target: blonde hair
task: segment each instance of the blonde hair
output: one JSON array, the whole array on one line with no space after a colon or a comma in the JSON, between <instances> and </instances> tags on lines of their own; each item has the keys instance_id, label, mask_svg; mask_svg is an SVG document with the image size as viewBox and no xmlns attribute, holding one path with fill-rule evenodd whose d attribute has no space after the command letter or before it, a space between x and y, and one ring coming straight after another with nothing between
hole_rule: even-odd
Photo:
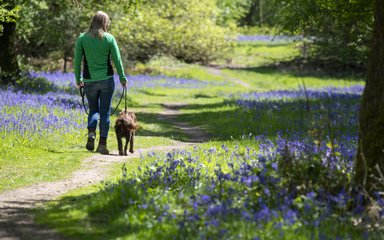
<instances>
[{"instance_id":1,"label":"blonde hair","mask_svg":"<svg viewBox=\"0 0 384 240\"><path fill-rule=\"evenodd\" d=\"M102 39L104 31L105 32L107 32L107 30L110 24L110 20L108 15L105 12L101 11L97 11L95 15L93 16L88 32L92 37Z\"/></svg>"}]
</instances>

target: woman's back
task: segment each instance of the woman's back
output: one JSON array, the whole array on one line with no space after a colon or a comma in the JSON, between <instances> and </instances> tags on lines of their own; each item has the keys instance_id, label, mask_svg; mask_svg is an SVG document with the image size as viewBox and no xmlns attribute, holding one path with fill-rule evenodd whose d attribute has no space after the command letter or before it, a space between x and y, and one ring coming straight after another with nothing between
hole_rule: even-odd
<instances>
[{"instance_id":1,"label":"woman's back","mask_svg":"<svg viewBox=\"0 0 384 240\"><path fill-rule=\"evenodd\" d=\"M81 42L82 49L84 57L84 73L83 77L86 79L99 80L105 80L106 77L113 75L113 71L111 63L111 46L114 39L112 35L108 33L104 33L102 39L92 37L89 33L82 33L79 38ZM86 68L88 68L88 72L87 74Z\"/></svg>"},{"instance_id":2,"label":"woman's back","mask_svg":"<svg viewBox=\"0 0 384 240\"><path fill-rule=\"evenodd\" d=\"M111 58L115 64L121 80L125 81L124 71L122 65L120 54L115 38L110 34L106 32L103 33L103 37L101 39L96 37L91 36L91 34L87 32L88 33L82 33L77 40L76 45L76 49L75 60L78 66L79 66L78 62L81 61L80 56L84 56L84 62L83 77L85 81L90 82L98 81L107 79L113 76L113 69L111 63Z\"/></svg>"}]
</instances>

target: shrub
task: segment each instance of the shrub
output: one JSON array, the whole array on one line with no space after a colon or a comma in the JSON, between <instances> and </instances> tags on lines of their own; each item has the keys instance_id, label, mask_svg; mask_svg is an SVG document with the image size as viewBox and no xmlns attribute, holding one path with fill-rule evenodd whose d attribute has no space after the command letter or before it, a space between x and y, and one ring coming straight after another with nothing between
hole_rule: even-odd
<instances>
[{"instance_id":1,"label":"shrub","mask_svg":"<svg viewBox=\"0 0 384 240\"><path fill-rule=\"evenodd\" d=\"M140 60L142 63L147 61L156 55L168 55L187 62L199 62L206 63L218 57L227 46L227 42L224 37L226 33L224 29L216 25L217 9L214 1L210 0L205 0L201 1L197 0L186 1L180 0L173 1L167 0L161 1L151 1L144 5L135 18L131 19L123 18L114 25L112 30L117 38L124 56L130 61Z\"/></svg>"},{"instance_id":2,"label":"shrub","mask_svg":"<svg viewBox=\"0 0 384 240\"><path fill-rule=\"evenodd\" d=\"M51 91L51 92L56 90L57 88L53 83L49 82L46 78L42 77L34 77L28 74L26 74L22 76L17 80L16 81L15 88L18 90L22 90L23 92L32 93L37 93L44 94Z\"/></svg>"}]
</instances>

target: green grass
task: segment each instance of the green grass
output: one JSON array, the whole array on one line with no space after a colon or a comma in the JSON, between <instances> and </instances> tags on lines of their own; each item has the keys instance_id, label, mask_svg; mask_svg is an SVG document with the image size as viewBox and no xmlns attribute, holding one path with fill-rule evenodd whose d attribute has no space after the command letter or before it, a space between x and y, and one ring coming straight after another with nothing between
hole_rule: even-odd
<instances>
[{"instance_id":1,"label":"green grass","mask_svg":"<svg viewBox=\"0 0 384 240\"><path fill-rule=\"evenodd\" d=\"M263 43L242 43L236 44L233 50L227 54L227 59L227 64L240 67L252 67L257 66L268 65L278 61L288 61L299 55L299 43L271 43L267 44Z\"/></svg>"},{"instance_id":2,"label":"green grass","mask_svg":"<svg viewBox=\"0 0 384 240\"><path fill-rule=\"evenodd\" d=\"M345 87L358 84L364 84L364 81L360 78L351 77L347 77L342 79L322 75L318 76L304 76L296 75L291 72L283 72L277 69L262 67L253 67L255 68L233 69L225 69L222 71L231 77L240 79L248 83L252 86L252 91L266 91L275 90L294 89L298 89L303 86L303 81L307 88L320 88L333 86L338 87Z\"/></svg>"},{"instance_id":3,"label":"green grass","mask_svg":"<svg viewBox=\"0 0 384 240\"><path fill-rule=\"evenodd\" d=\"M19 136L9 135L1 140L0 149L0 192L34 184L41 182L53 181L65 178L75 170L79 168L82 159L92 155L82 149L83 142L78 140L82 139L74 135L56 134L50 136L38 137L37 136L33 139L24 139ZM83 133L78 135L85 136Z\"/></svg>"},{"instance_id":4,"label":"green grass","mask_svg":"<svg viewBox=\"0 0 384 240\"><path fill-rule=\"evenodd\" d=\"M167 68L159 68L159 71L163 74L173 77L191 79L196 79L205 81L209 81L213 83L216 82L221 82L226 80L225 77L217 75L212 74L207 71L205 67L197 65L185 65L185 64L179 66Z\"/></svg>"},{"instance_id":5,"label":"green grass","mask_svg":"<svg viewBox=\"0 0 384 240\"><path fill-rule=\"evenodd\" d=\"M18 150L18 154L11 156L8 154L0 159L1 168L0 169L0 192L20 187L31 185L42 182L53 181L65 178L72 172L80 167L81 160L91 155L83 152L77 152L54 153L36 149L22 148Z\"/></svg>"}]
</instances>

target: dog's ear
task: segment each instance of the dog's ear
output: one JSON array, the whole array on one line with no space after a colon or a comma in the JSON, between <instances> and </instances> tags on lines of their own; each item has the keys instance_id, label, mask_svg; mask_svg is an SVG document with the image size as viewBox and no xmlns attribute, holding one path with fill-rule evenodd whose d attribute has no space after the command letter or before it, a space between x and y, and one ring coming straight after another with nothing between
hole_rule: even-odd
<instances>
[{"instance_id":1,"label":"dog's ear","mask_svg":"<svg viewBox=\"0 0 384 240\"><path fill-rule=\"evenodd\" d=\"M115 123L116 126L124 126L124 121L120 118L121 119L117 119Z\"/></svg>"}]
</instances>

